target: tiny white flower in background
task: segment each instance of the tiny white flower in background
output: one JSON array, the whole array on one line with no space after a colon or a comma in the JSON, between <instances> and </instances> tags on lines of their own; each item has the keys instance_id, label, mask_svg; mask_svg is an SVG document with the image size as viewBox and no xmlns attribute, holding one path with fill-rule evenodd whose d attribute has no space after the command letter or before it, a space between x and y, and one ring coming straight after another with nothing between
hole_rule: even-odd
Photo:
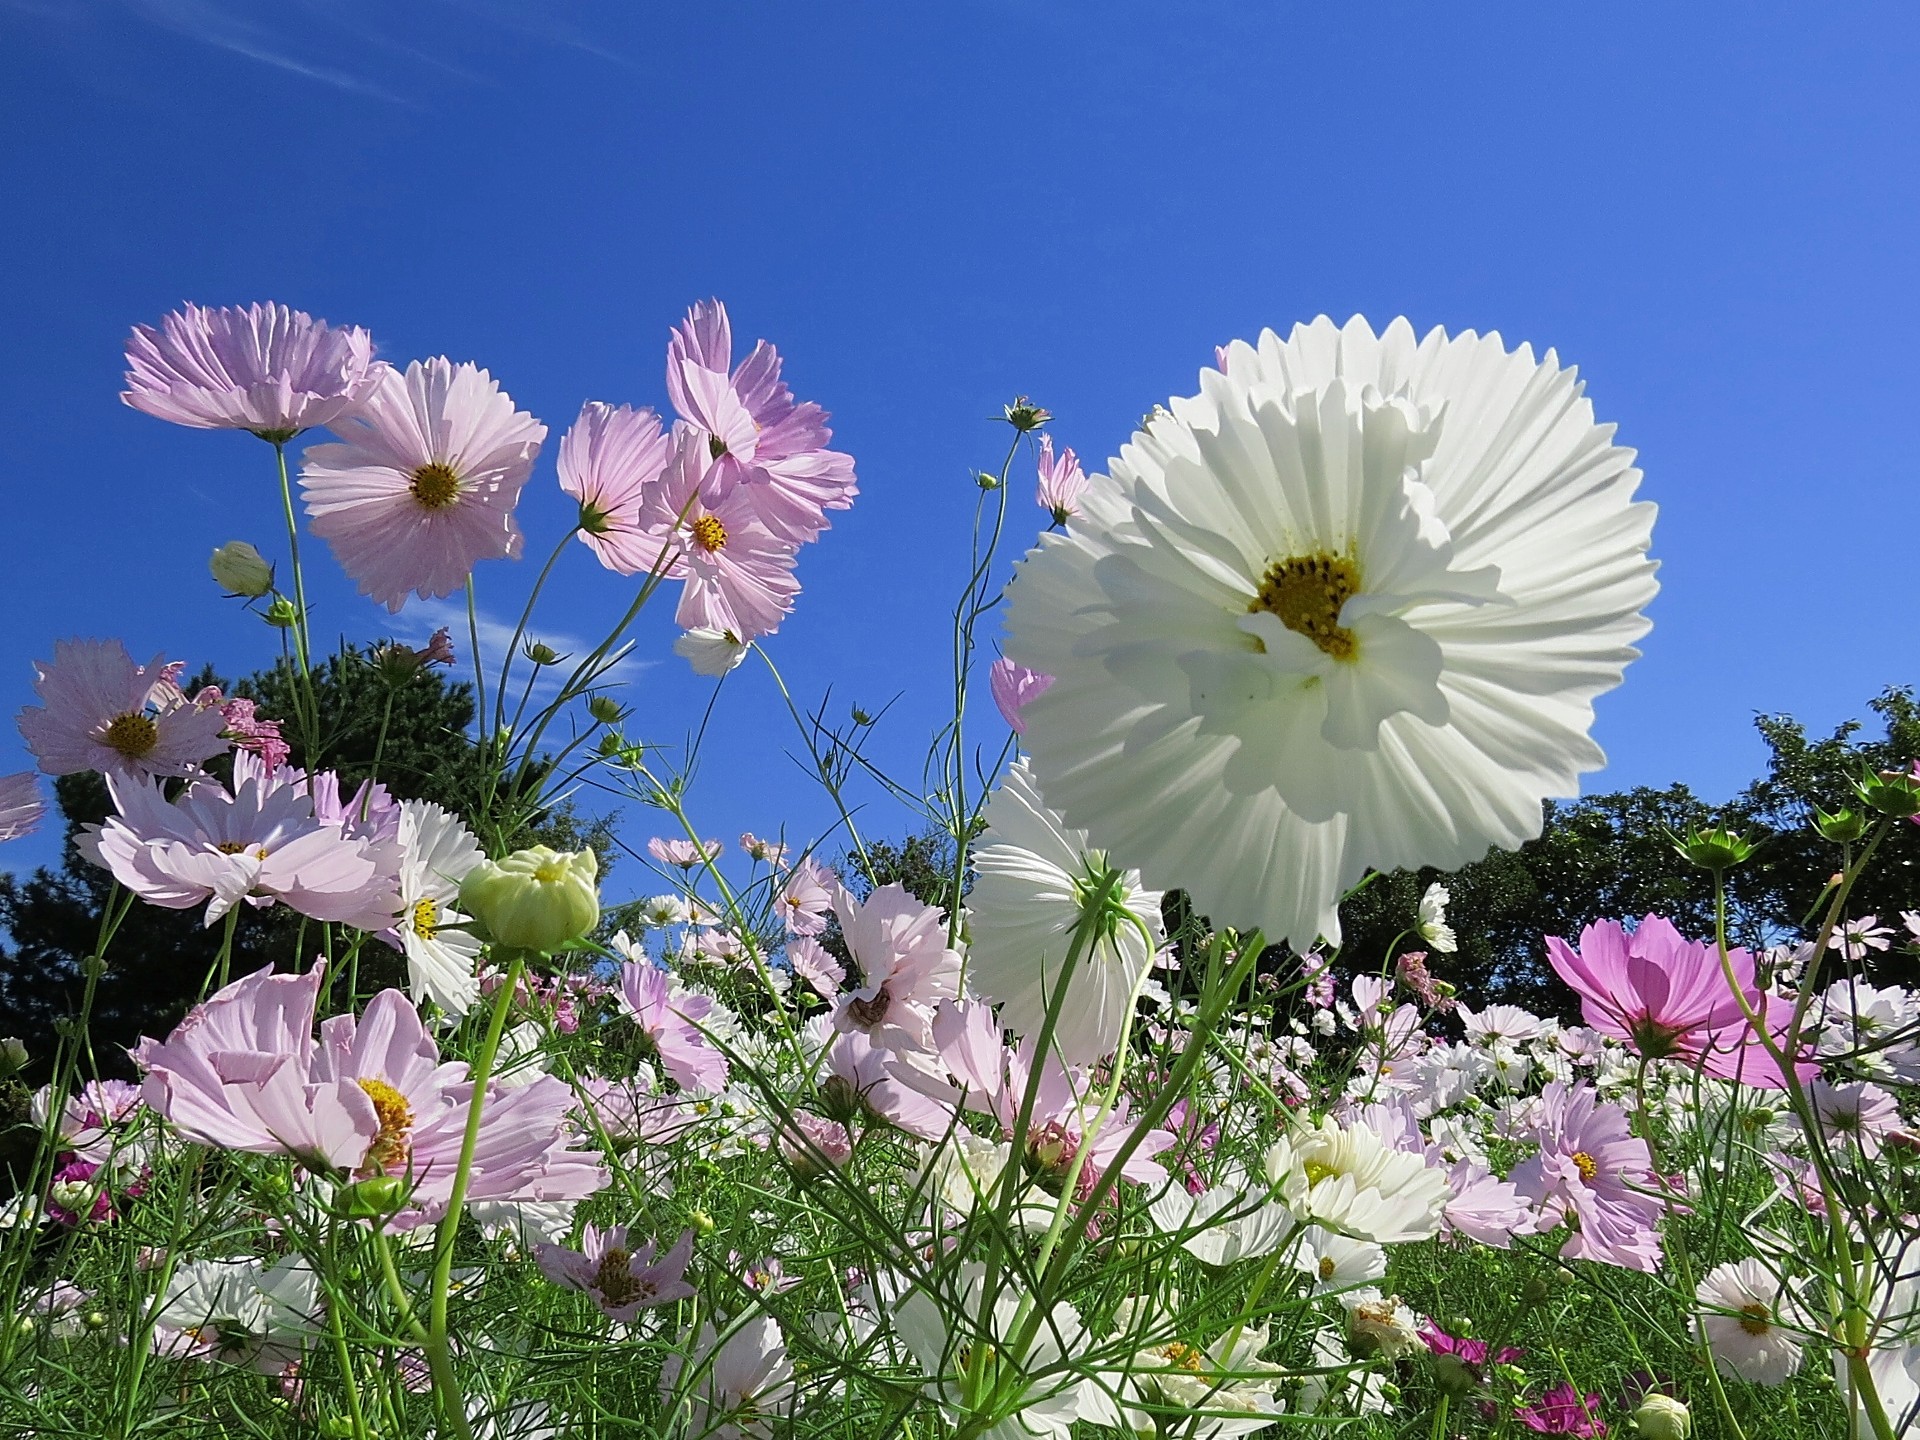
<instances>
[{"instance_id":1,"label":"tiny white flower in background","mask_svg":"<svg viewBox=\"0 0 1920 1440\"><path fill-rule=\"evenodd\" d=\"M1417 928L1421 937L1433 950L1443 954L1456 953L1457 939L1454 930L1446 924L1446 908L1450 901L1450 893L1442 884L1435 882L1428 887L1418 904Z\"/></svg>"},{"instance_id":2,"label":"tiny white flower in background","mask_svg":"<svg viewBox=\"0 0 1920 1440\"><path fill-rule=\"evenodd\" d=\"M1802 1342L1785 1324L1792 1307L1778 1279L1757 1259L1717 1265L1700 1283L1696 1297L1702 1309L1695 1323L1721 1369L1745 1380L1770 1385L1782 1383L1799 1369L1802 1361Z\"/></svg>"},{"instance_id":3,"label":"tiny white flower in background","mask_svg":"<svg viewBox=\"0 0 1920 1440\"><path fill-rule=\"evenodd\" d=\"M1878 924L1877 915L1871 914L1842 923L1834 937L1834 944L1848 960L1863 960L1869 953L1890 949L1892 930Z\"/></svg>"},{"instance_id":4,"label":"tiny white flower in background","mask_svg":"<svg viewBox=\"0 0 1920 1440\"><path fill-rule=\"evenodd\" d=\"M691 917L691 907L685 898L676 894L654 896L642 902L638 912L639 922L648 928L660 928L687 923Z\"/></svg>"},{"instance_id":5,"label":"tiny white flower in background","mask_svg":"<svg viewBox=\"0 0 1920 1440\"><path fill-rule=\"evenodd\" d=\"M1244 1175L1193 1196L1176 1181L1150 1204L1149 1217L1162 1233L1184 1236L1181 1246L1203 1263L1221 1268L1241 1260L1273 1254L1300 1225L1285 1206L1265 1201L1250 1191Z\"/></svg>"}]
</instances>

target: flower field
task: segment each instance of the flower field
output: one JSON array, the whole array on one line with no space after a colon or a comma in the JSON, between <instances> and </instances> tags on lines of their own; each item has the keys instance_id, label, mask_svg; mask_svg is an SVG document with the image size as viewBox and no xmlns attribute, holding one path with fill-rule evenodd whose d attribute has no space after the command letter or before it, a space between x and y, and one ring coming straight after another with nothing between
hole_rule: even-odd
<instances>
[{"instance_id":1,"label":"flower field","mask_svg":"<svg viewBox=\"0 0 1920 1440\"><path fill-rule=\"evenodd\" d=\"M1704 826L1664 837L1715 889L1717 924L1693 934L1659 914L1591 914L1576 934L1537 936L1560 990L1552 1013L1460 997L1447 884L1429 883L1385 955L1342 953L1341 901L1393 871L1452 871L1540 836L1544 809L1601 767L1592 706L1627 675L1655 592L1654 506L1570 367L1492 335L1320 320L1221 347L1192 394L1153 406L1099 474L1049 434L1050 414L1024 396L1004 407L954 610L952 707L919 775L883 775L864 748L872 718L836 729L791 697L775 665L812 545L857 498L856 465L765 340L747 347L712 300L670 331L660 406L588 401L558 440L476 364L378 359L371 335L272 304L174 312L127 342L125 404L253 452L287 519L271 546L208 535L212 579L276 637L273 696L194 680L178 654L136 657L119 638L47 636L17 729L38 770L0 778L0 841L46 823L48 778L99 777L108 808L72 845L104 890L67 1019L0 1044L9 1138L0 1247L0 1433L38 1436L967 1440L1582 1435L1894 1439L1920 1430L1920 995L1887 981L1886 961L1920 947L1920 914L1863 915L1852 897L1890 837L1920 819L1920 768L1861 770L1847 807L1804 817L1832 871L1811 914L1777 916L1771 946L1733 944L1725 899L1754 848L1739 830ZM646 606L670 607L680 636L661 683L714 691L740 666L770 673L790 743L839 819L827 834L709 835L692 758L662 745L616 682ZM493 562L523 560L522 490L555 482L578 506L572 530L532 537L539 577L509 646L443 630L424 646L328 632L305 581L330 564L385 608L475 593ZM103 982L140 967L141 917L160 909L203 925L211 963L186 1017L117 1047L91 1029ZM577 656L531 639L549 574L587 564L625 576L630 604ZM401 767L396 713L454 686L472 703L458 789ZM606 840L566 818L584 785L621 797L658 892L615 894ZM345 674L380 698L370 758L348 755L337 713ZM896 804L885 821L847 798L856 779ZM932 827L914 866L886 830Z\"/></svg>"}]
</instances>

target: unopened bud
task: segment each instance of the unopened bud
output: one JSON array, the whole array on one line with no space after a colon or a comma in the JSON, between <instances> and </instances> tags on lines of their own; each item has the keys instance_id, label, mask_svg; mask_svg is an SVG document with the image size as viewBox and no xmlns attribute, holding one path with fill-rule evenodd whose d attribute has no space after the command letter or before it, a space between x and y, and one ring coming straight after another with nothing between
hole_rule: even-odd
<instances>
[{"instance_id":1,"label":"unopened bud","mask_svg":"<svg viewBox=\"0 0 1920 1440\"><path fill-rule=\"evenodd\" d=\"M1442 1353L1432 1356L1432 1368L1437 1388L1457 1398L1471 1393L1479 1387L1480 1382L1472 1367L1457 1354Z\"/></svg>"},{"instance_id":2,"label":"unopened bud","mask_svg":"<svg viewBox=\"0 0 1920 1440\"><path fill-rule=\"evenodd\" d=\"M1524 1306L1532 1307L1545 1304L1553 1297L1556 1287L1550 1279L1542 1274L1529 1277L1523 1284L1520 1295L1520 1301Z\"/></svg>"},{"instance_id":3,"label":"unopened bud","mask_svg":"<svg viewBox=\"0 0 1920 1440\"><path fill-rule=\"evenodd\" d=\"M610 697L603 695L596 695L589 698L587 707L590 715L595 721L605 725L617 724L624 719L627 713L626 709Z\"/></svg>"},{"instance_id":4,"label":"unopened bud","mask_svg":"<svg viewBox=\"0 0 1920 1440\"><path fill-rule=\"evenodd\" d=\"M1689 1440L1691 1429L1690 1409L1682 1401L1660 1392L1651 1392L1643 1399L1633 1414L1633 1425L1646 1440Z\"/></svg>"},{"instance_id":5,"label":"unopened bud","mask_svg":"<svg viewBox=\"0 0 1920 1440\"><path fill-rule=\"evenodd\" d=\"M25 1043L17 1037L0 1038L0 1074L11 1074L25 1067L29 1058Z\"/></svg>"},{"instance_id":6,"label":"unopened bud","mask_svg":"<svg viewBox=\"0 0 1920 1440\"><path fill-rule=\"evenodd\" d=\"M1850 844L1862 838L1867 828L1865 817L1847 807L1830 814L1815 806L1815 826L1819 834L1830 842L1838 844Z\"/></svg>"},{"instance_id":7,"label":"unopened bud","mask_svg":"<svg viewBox=\"0 0 1920 1440\"><path fill-rule=\"evenodd\" d=\"M214 550L209 561L209 569L216 581L231 595L244 598L261 598L272 592L274 584L274 569L252 545L236 539Z\"/></svg>"},{"instance_id":8,"label":"unopened bud","mask_svg":"<svg viewBox=\"0 0 1920 1440\"><path fill-rule=\"evenodd\" d=\"M562 657L550 647L540 642L530 642L525 646L524 653L527 659L537 665L548 666L558 663Z\"/></svg>"},{"instance_id":9,"label":"unopened bud","mask_svg":"<svg viewBox=\"0 0 1920 1440\"><path fill-rule=\"evenodd\" d=\"M82 1318L83 1325L88 1329L94 1331L100 1331L106 1329L111 1322L109 1316L103 1312L94 1310L86 1313Z\"/></svg>"},{"instance_id":10,"label":"unopened bud","mask_svg":"<svg viewBox=\"0 0 1920 1440\"><path fill-rule=\"evenodd\" d=\"M336 1202L340 1213L351 1218L374 1219L392 1215L404 1205L411 1190L403 1177L382 1175L355 1182L336 1192Z\"/></svg>"},{"instance_id":11,"label":"unopened bud","mask_svg":"<svg viewBox=\"0 0 1920 1440\"><path fill-rule=\"evenodd\" d=\"M484 861L467 874L460 891L461 906L483 924L489 938L500 945L548 954L587 934L598 921L597 857L591 848L575 852L557 852L542 845L511 854L500 862Z\"/></svg>"},{"instance_id":12,"label":"unopened bud","mask_svg":"<svg viewBox=\"0 0 1920 1440\"><path fill-rule=\"evenodd\" d=\"M1693 828L1686 836L1675 836L1675 848L1682 857L1700 868L1718 874L1742 864L1751 857L1755 846L1747 838L1726 827Z\"/></svg>"},{"instance_id":13,"label":"unopened bud","mask_svg":"<svg viewBox=\"0 0 1920 1440\"><path fill-rule=\"evenodd\" d=\"M296 625L298 618L298 609L292 601L284 597L276 597L263 614L267 623L277 628L290 629Z\"/></svg>"},{"instance_id":14,"label":"unopened bud","mask_svg":"<svg viewBox=\"0 0 1920 1440\"><path fill-rule=\"evenodd\" d=\"M1000 488L1000 478L988 472L981 471L976 473L975 478L977 486L984 491L990 491Z\"/></svg>"},{"instance_id":15,"label":"unopened bud","mask_svg":"<svg viewBox=\"0 0 1920 1440\"><path fill-rule=\"evenodd\" d=\"M1050 412L1032 403L1028 396L1022 395L1004 407L1004 419L1017 430L1024 432L1036 430L1052 419Z\"/></svg>"},{"instance_id":16,"label":"unopened bud","mask_svg":"<svg viewBox=\"0 0 1920 1440\"><path fill-rule=\"evenodd\" d=\"M1856 793L1867 806L1881 814L1895 818L1912 818L1920 814L1920 778L1908 772L1887 771L1865 776L1855 784Z\"/></svg>"},{"instance_id":17,"label":"unopened bud","mask_svg":"<svg viewBox=\"0 0 1920 1440\"><path fill-rule=\"evenodd\" d=\"M105 976L107 972L107 962L104 956L92 954L84 958L80 967L83 978L91 978L97 980Z\"/></svg>"},{"instance_id":18,"label":"unopened bud","mask_svg":"<svg viewBox=\"0 0 1920 1440\"><path fill-rule=\"evenodd\" d=\"M713 1218L703 1209L696 1208L689 1214L689 1220L696 1232L701 1235L709 1235L713 1233L716 1227Z\"/></svg>"}]
</instances>

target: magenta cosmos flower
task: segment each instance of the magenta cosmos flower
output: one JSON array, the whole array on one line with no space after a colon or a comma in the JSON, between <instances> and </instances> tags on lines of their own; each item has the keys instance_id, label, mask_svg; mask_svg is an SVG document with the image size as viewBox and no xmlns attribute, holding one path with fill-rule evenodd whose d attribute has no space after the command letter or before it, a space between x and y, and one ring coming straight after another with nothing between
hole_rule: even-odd
<instances>
[{"instance_id":1,"label":"magenta cosmos flower","mask_svg":"<svg viewBox=\"0 0 1920 1440\"><path fill-rule=\"evenodd\" d=\"M127 346L127 389L121 397L127 405L160 419L195 428L242 429L279 444L307 428L329 424L360 403L373 383L372 341L367 331L358 327L334 327L278 303L207 309L190 304L164 317L159 328L136 326Z\"/></svg>"},{"instance_id":2,"label":"magenta cosmos flower","mask_svg":"<svg viewBox=\"0 0 1920 1440\"><path fill-rule=\"evenodd\" d=\"M782 540L796 545L814 539L827 525L825 510L849 508L856 491L852 457L825 448L831 436L825 411L813 403L796 403L780 378L781 362L773 346L761 340L739 368L731 370L732 336L725 306L716 300L695 304L670 339L666 379L668 393L677 411L697 431L702 450L714 458L723 488L741 487L767 529Z\"/></svg>"},{"instance_id":3,"label":"magenta cosmos flower","mask_svg":"<svg viewBox=\"0 0 1920 1440\"><path fill-rule=\"evenodd\" d=\"M1026 704L1037 697L1053 684L1054 677L1025 667L1010 659L1003 657L994 662L989 672L989 685L995 703L1003 717L1016 733L1025 734L1026 724L1022 712Z\"/></svg>"},{"instance_id":4,"label":"magenta cosmos flower","mask_svg":"<svg viewBox=\"0 0 1920 1440\"><path fill-rule=\"evenodd\" d=\"M28 771L0 777L0 842L21 838L37 829L45 813L45 804L40 794L34 772Z\"/></svg>"},{"instance_id":5,"label":"magenta cosmos flower","mask_svg":"<svg viewBox=\"0 0 1920 1440\"><path fill-rule=\"evenodd\" d=\"M1056 455L1051 436L1042 435L1040 445L1036 501L1042 509L1048 511L1055 526L1062 525L1080 513L1079 503L1088 483L1077 456L1071 448L1064 448Z\"/></svg>"},{"instance_id":6,"label":"magenta cosmos flower","mask_svg":"<svg viewBox=\"0 0 1920 1440\"><path fill-rule=\"evenodd\" d=\"M318 818L304 786L275 782L253 756L236 757L233 792L208 779L197 780L170 803L156 782L107 777L116 812L101 826L87 826L77 841L82 853L152 905L185 910L206 902L208 926L242 900L260 909L279 901L309 917L378 932L392 923L399 908L398 877L401 855L397 841L353 832Z\"/></svg>"},{"instance_id":7,"label":"magenta cosmos flower","mask_svg":"<svg viewBox=\"0 0 1920 1440\"><path fill-rule=\"evenodd\" d=\"M602 1230L590 1224L584 1226L580 1251L544 1242L533 1246L534 1259L547 1279L558 1285L587 1293L609 1318L625 1323L633 1321L641 1310L691 1297L697 1292L683 1280L693 1249L693 1230L684 1231L672 1249L656 1262L657 1243L649 1239L637 1252L628 1250L627 1227L619 1224Z\"/></svg>"},{"instance_id":8,"label":"magenta cosmos flower","mask_svg":"<svg viewBox=\"0 0 1920 1440\"><path fill-rule=\"evenodd\" d=\"M1718 1077L1776 1089L1785 1084L1779 1069L1745 1019L1739 999L1727 983L1715 946L1685 940L1668 920L1649 914L1630 935L1617 921L1602 921L1584 928L1577 951L1557 936L1546 939L1552 968L1581 996L1583 1018L1594 1030L1620 1040L1648 1059L1676 1058ZM1748 1007L1764 1016L1771 998L1757 987L1752 954L1739 948L1729 951L1729 963ZM1803 1077L1811 1078L1814 1066L1801 1066Z\"/></svg>"},{"instance_id":9,"label":"magenta cosmos flower","mask_svg":"<svg viewBox=\"0 0 1920 1440\"><path fill-rule=\"evenodd\" d=\"M958 997L962 964L960 955L948 946L946 919L940 910L922 903L897 882L874 890L863 904L840 888L833 902L844 941L861 973L862 986L842 996L834 1012L834 1027L842 1033L860 1031L885 1050L926 1050L932 1048L932 1021L938 1004Z\"/></svg>"},{"instance_id":10,"label":"magenta cosmos flower","mask_svg":"<svg viewBox=\"0 0 1920 1440\"><path fill-rule=\"evenodd\" d=\"M675 451L662 484L651 490L650 508L643 517L642 527L672 538L674 553L664 573L685 582L675 621L686 630L717 630L745 643L772 633L791 609L800 587L793 573L796 557L794 543L776 537L765 525L745 486L721 484L718 462L711 460L699 435L688 427L676 432Z\"/></svg>"},{"instance_id":11,"label":"magenta cosmos flower","mask_svg":"<svg viewBox=\"0 0 1920 1440\"><path fill-rule=\"evenodd\" d=\"M197 707L185 701L172 679L172 670L160 655L144 667L135 664L121 641L71 640L55 642L53 662L36 662L35 690L45 704L25 707L16 716L19 730L43 771L54 776L90 771L134 777L187 775L227 748L224 718L217 709Z\"/></svg>"},{"instance_id":12,"label":"magenta cosmos flower","mask_svg":"<svg viewBox=\"0 0 1920 1440\"><path fill-rule=\"evenodd\" d=\"M671 977L647 959L628 960L621 969L620 992L624 1009L648 1038L665 1072L682 1088L712 1094L724 1089L728 1078L728 1063L697 1026L712 1010L713 1001L705 995L673 995Z\"/></svg>"},{"instance_id":13,"label":"magenta cosmos flower","mask_svg":"<svg viewBox=\"0 0 1920 1440\"><path fill-rule=\"evenodd\" d=\"M1646 1142L1632 1135L1627 1114L1618 1107L1601 1102L1593 1086L1554 1081L1541 1092L1536 1122L1541 1147L1538 1153L1517 1166L1510 1177L1515 1190L1533 1201L1550 1220L1566 1220L1573 1228L1560 1253L1566 1258L1584 1258L1653 1274L1663 1261L1657 1225L1665 1207L1661 1199L1643 1192L1652 1186L1652 1155Z\"/></svg>"},{"instance_id":14,"label":"magenta cosmos flower","mask_svg":"<svg viewBox=\"0 0 1920 1440\"><path fill-rule=\"evenodd\" d=\"M329 541L336 558L363 593L397 613L411 593L434 599L462 587L478 560L518 557L523 540L512 513L546 433L546 426L516 406L484 369L440 358L410 364L404 373L383 364L362 405L334 425L344 440L310 447L302 458L301 487L314 532Z\"/></svg>"},{"instance_id":15,"label":"magenta cosmos flower","mask_svg":"<svg viewBox=\"0 0 1920 1440\"><path fill-rule=\"evenodd\" d=\"M1602 1402L1597 1392L1582 1396L1570 1383L1563 1381L1546 1390L1537 1401L1516 1407L1515 1417L1527 1428L1538 1433L1591 1437L1604 1436L1609 1428L1600 1417Z\"/></svg>"},{"instance_id":16,"label":"magenta cosmos flower","mask_svg":"<svg viewBox=\"0 0 1920 1440\"><path fill-rule=\"evenodd\" d=\"M593 550L604 566L622 575L643 574L664 568L674 548L669 534L648 521L654 510L646 503L652 488L658 485L673 454L673 442L652 410L588 402L559 444L558 469L560 487L579 503L578 537Z\"/></svg>"}]
</instances>

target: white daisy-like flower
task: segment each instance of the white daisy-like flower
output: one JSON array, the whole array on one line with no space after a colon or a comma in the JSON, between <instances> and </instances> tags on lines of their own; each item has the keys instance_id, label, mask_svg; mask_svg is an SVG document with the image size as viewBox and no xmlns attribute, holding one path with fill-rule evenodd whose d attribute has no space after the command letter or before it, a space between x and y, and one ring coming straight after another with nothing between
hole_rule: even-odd
<instances>
[{"instance_id":1,"label":"white daisy-like flower","mask_svg":"<svg viewBox=\"0 0 1920 1440\"><path fill-rule=\"evenodd\" d=\"M1703 1312L1697 1318L1697 1326L1722 1370L1758 1384L1781 1384L1799 1369L1804 1354L1798 1334L1785 1327L1792 1300L1784 1295L1781 1283L1758 1259L1719 1264L1701 1282L1696 1295Z\"/></svg>"},{"instance_id":2,"label":"white daisy-like flower","mask_svg":"<svg viewBox=\"0 0 1920 1440\"><path fill-rule=\"evenodd\" d=\"M1077 961L1052 1037L1054 1051L1069 1065L1091 1064L1114 1050L1142 979L1163 939L1159 893L1143 889L1137 871L1118 872L1081 832L1069 828L1047 807L1024 761L1015 762L984 808L986 828L974 852L975 883L968 897L967 983L984 999L1001 1002L1001 1023L1021 1036L1037 1036L1056 988L1076 929L1092 907L1098 907L1091 949Z\"/></svg>"},{"instance_id":3,"label":"white daisy-like flower","mask_svg":"<svg viewBox=\"0 0 1920 1440\"><path fill-rule=\"evenodd\" d=\"M1354 1351L1367 1357L1393 1360L1421 1351L1423 1344L1419 1334L1420 1318L1395 1295L1385 1295L1376 1287L1371 1286L1339 1296L1340 1302L1347 1312L1349 1342Z\"/></svg>"},{"instance_id":4,"label":"white daisy-like flower","mask_svg":"<svg viewBox=\"0 0 1920 1440\"><path fill-rule=\"evenodd\" d=\"M1202 371L1200 392L1136 435L1088 490L1082 513L1025 559L1011 590L1007 655L1056 680L1023 711L1035 773L1053 806L1152 886L1186 888L1200 913L1307 946L1338 935L1337 897L1370 868L1456 867L1539 835L1543 798L1577 794L1578 776L1604 762L1589 734L1594 698L1619 683L1656 586L1647 554L1655 507L1631 500L1640 475L1555 357L1508 350L1497 336L1416 334L1404 319L1377 337L1361 318L1340 327L1324 319L1223 351L1224 371Z\"/></svg>"},{"instance_id":5,"label":"white daisy-like flower","mask_svg":"<svg viewBox=\"0 0 1920 1440\"><path fill-rule=\"evenodd\" d=\"M1380 1244L1343 1235L1316 1225L1304 1228L1292 1256L1294 1266L1309 1277L1313 1294L1327 1294L1347 1291L1385 1277L1387 1261L1386 1251Z\"/></svg>"},{"instance_id":6,"label":"white daisy-like flower","mask_svg":"<svg viewBox=\"0 0 1920 1440\"><path fill-rule=\"evenodd\" d=\"M1424 1239L1438 1232L1444 1207L1452 1195L1445 1172L1427 1165L1423 1156L1396 1150L1365 1124L1342 1125L1326 1116L1316 1125L1296 1124L1267 1150L1264 1169L1280 1200L1298 1218L1353 1237L1388 1244Z\"/></svg>"},{"instance_id":7,"label":"white daisy-like flower","mask_svg":"<svg viewBox=\"0 0 1920 1440\"><path fill-rule=\"evenodd\" d=\"M1437 881L1427 888L1418 904L1416 927L1420 936L1433 950L1443 954L1454 954L1457 950L1457 939L1454 931L1446 922L1446 912L1451 893Z\"/></svg>"},{"instance_id":8,"label":"white daisy-like flower","mask_svg":"<svg viewBox=\"0 0 1920 1440\"><path fill-rule=\"evenodd\" d=\"M395 940L408 961L411 994L416 1003L429 997L453 1018L463 1017L479 997L476 963L483 943L463 926L471 919L455 907L462 879L486 857L477 840L457 816L431 801L409 800L402 803L400 838L403 854L400 883L402 907L398 923L387 938Z\"/></svg>"},{"instance_id":9,"label":"white daisy-like flower","mask_svg":"<svg viewBox=\"0 0 1920 1440\"><path fill-rule=\"evenodd\" d=\"M1195 1196L1176 1181L1151 1202L1148 1213L1155 1226L1164 1233L1181 1237L1181 1246L1205 1264L1222 1268L1244 1259L1272 1254L1300 1229L1300 1224L1286 1207L1250 1193L1243 1177L1234 1177Z\"/></svg>"}]
</instances>

